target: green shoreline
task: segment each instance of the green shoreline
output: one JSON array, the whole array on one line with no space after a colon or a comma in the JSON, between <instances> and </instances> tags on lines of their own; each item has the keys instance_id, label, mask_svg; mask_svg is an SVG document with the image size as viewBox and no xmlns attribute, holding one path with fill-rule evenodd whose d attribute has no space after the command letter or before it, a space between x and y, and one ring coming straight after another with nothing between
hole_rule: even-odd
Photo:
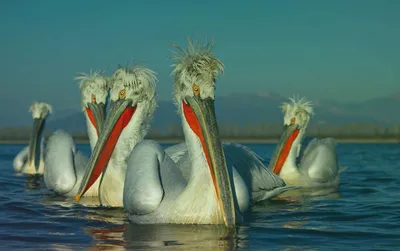
<instances>
[{"instance_id":1,"label":"green shoreline","mask_svg":"<svg viewBox=\"0 0 400 251\"><path fill-rule=\"evenodd\" d=\"M378 143L385 144L392 143L397 144L395 143L400 143L400 138L390 138L386 139L378 138L345 138L341 139L335 139L337 143L347 144L345 143L354 144L367 144L369 143L374 144ZM280 139L255 139L247 138L249 139L243 138L227 138L222 140L223 142L227 142L244 143L248 144L269 143L277 143ZM169 144L180 143L185 140L182 138L149 138L163 144ZM28 144L29 140L0 140L0 144ZM89 140L75 139L76 144L89 144Z\"/></svg>"}]
</instances>

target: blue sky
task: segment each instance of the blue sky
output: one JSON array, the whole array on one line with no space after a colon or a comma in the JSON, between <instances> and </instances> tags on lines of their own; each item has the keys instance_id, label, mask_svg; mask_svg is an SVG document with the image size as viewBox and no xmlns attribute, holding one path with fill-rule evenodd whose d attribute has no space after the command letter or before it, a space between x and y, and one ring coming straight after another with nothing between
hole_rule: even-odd
<instances>
[{"instance_id":1,"label":"blue sky","mask_svg":"<svg viewBox=\"0 0 400 251\"><path fill-rule=\"evenodd\" d=\"M212 37L216 40L216 54L226 65L225 74L218 83L217 95L225 95L235 92L274 92L286 96L298 94L313 98L331 99L343 102L364 100L400 92L400 32L400 1L339 0L331 1L215 1L208 0L196 1L128 1L78 0L62 1L44 1L15 0L0 2L0 73L3 90L0 102L0 115L11 120L16 113L26 112L31 102L37 100L49 101L57 110L79 108L79 89L73 79L76 73L104 68L109 74L118 65L140 61L158 73L159 81L157 88L160 99L171 99L172 85L169 41L186 46L185 37L190 36L196 39Z\"/></svg>"}]
</instances>

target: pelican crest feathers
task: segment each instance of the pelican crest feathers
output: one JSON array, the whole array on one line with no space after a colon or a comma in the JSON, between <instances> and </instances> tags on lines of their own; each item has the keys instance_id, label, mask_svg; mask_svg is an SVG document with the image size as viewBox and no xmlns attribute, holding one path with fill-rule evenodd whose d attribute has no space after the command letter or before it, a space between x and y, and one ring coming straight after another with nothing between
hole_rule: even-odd
<instances>
[{"instance_id":1,"label":"pelican crest feathers","mask_svg":"<svg viewBox=\"0 0 400 251\"><path fill-rule=\"evenodd\" d=\"M84 110L86 106L86 102L89 97L90 99L90 94L95 94L98 101L101 100L105 100L108 94L109 85L108 82L109 82L108 78L103 75L103 71L90 71L90 73L80 73L73 79L80 82L78 84L81 91L81 97L82 95L81 102L82 110Z\"/></svg>"},{"instance_id":2,"label":"pelican crest feathers","mask_svg":"<svg viewBox=\"0 0 400 251\"><path fill-rule=\"evenodd\" d=\"M200 86L211 87L213 91L215 87L215 81L219 73L224 74L224 64L214 55L212 50L215 44L213 40L209 42L204 42L200 40L199 42L193 41L189 38L187 38L188 46L187 51L178 45L171 43L169 44L179 51L172 51L173 53L171 59L176 62L171 66L174 67L171 75L175 75L174 94L175 102L179 103L179 95L188 88L191 90L191 86L195 83Z\"/></svg>"},{"instance_id":3,"label":"pelican crest feathers","mask_svg":"<svg viewBox=\"0 0 400 251\"><path fill-rule=\"evenodd\" d=\"M90 73L79 73L78 76L75 77L74 80L79 81L78 85L81 90L86 87L89 83L92 83L97 85L101 88L103 89L107 89L108 87L108 83L107 79L103 74L105 73L102 71L90 71Z\"/></svg>"},{"instance_id":4,"label":"pelican crest feathers","mask_svg":"<svg viewBox=\"0 0 400 251\"><path fill-rule=\"evenodd\" d=\"M45 118L47 115L52 113L53 109L51 105L47 103L43 102L35 102L30 106L29 111L30 112L31 112L33 117L36 118Z\"/></svg>"},{"instance_id":5,"label":"pelican crest feathers","mask_svg":"<svg viewBox=\"0 0 400 251\"><path fill-rule=\"evenodd\" d=\"M289 106L298 111L304 112L310 116L314 115L314 110L312 106L313 105L311 101L307 100L305 97L299 98L298 96L294 96L291 98L288 99L292 102L283 102L280 108L284 113L288 110Z\"/></svg>"},{"instance_id":6,"label":"pelican crest feathers","mask_svg":"<svg viewBox=\"0 0 400 251\"><path fill-rule=\"evenodd\" d=\"M145 67L139 65L135 65L131 67L123 67L119 66L112 76L109 85L110 89L118 86L132 89L135 96L135 101L139 102L146 101L148 102L148 107L145 111L143 125L145 125L144 130L147 132L151 120L154 112L157 107L156 92L156 84L158 80L155 72Z\"/></svg>"}]
</instances>

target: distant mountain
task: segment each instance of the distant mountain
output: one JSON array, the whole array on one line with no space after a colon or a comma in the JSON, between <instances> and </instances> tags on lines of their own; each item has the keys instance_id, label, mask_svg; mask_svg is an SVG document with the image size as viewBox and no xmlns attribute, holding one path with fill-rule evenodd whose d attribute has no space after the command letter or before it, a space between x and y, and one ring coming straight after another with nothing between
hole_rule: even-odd
<instances>
[{"instance_id":1,"label":"distant mountain","mask_svg":"<svg viewBox=\"0 0 400 251\"><path fill-rule=\"evenodd\" d=\"M78 111L75 111L75 112L65 116L61 118L50 118L46 125L46 130L50 130L52 131L56 129L62 129L68 132L85 132L86 130L86 123L82 112Z\"/></svg>"},{"instance_id":2,"label":"distant mountain","mask_svg":"<svg viewBox=\"0 0 400 251\"><path fill-rule=\"evenodd\" d=\"M390 96L370 100L363 102L348 104L341 104L333 101L325 100L313 100L316 115L312 118L312 123L337 125L350 123L387 124L400 123L400 114L398 110L400 106L400 94L395 94ZM288 99L274 93L234 93L230 95L217 97L215 104L217 117L220 124L231 124L240 125L265 123L266 124L273 124L282 123L282 114L279 107L282 103ZM62 117L58 111L58 116L50 119L47 124L47 129L52 130L60 128L72 132L84 132L86 128L83 114L79 111L70 111ZM153 125L163 130L170 125L176 125L181 123L180 119L177 115L175 105L170 101L159 101L158 107L154 116Z\"/></svg>"},{"instance_id":3,"label":"distant mountain","mask_svg":"<svg viewBox=\"0 0 400 251\"><path fill-rule=\"evenodd\" d=\"M400 123L400 115L399 111L400 105L400 92L392 95L385 97L375 99L359 103L353 106L349 105L348 107L351 112L366 116L371 115L377 120L386 123Z\"/></svg>"}]
</instances>

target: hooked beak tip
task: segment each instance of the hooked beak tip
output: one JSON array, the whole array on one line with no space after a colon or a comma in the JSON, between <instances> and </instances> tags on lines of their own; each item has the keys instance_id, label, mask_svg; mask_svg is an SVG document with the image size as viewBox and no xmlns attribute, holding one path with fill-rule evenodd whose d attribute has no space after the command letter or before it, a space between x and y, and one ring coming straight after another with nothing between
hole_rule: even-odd
<instances>
[{"instance_id":1,"label":"hooked beak tip","mask_svg":"<svg viewBox=\"0 0 400 251\"><path fill-rule=\"evenodd\" d=\"M79 202L81 197L79 194L75 196L76 203L77 202Z\"/></svg>"}]
</instances>

